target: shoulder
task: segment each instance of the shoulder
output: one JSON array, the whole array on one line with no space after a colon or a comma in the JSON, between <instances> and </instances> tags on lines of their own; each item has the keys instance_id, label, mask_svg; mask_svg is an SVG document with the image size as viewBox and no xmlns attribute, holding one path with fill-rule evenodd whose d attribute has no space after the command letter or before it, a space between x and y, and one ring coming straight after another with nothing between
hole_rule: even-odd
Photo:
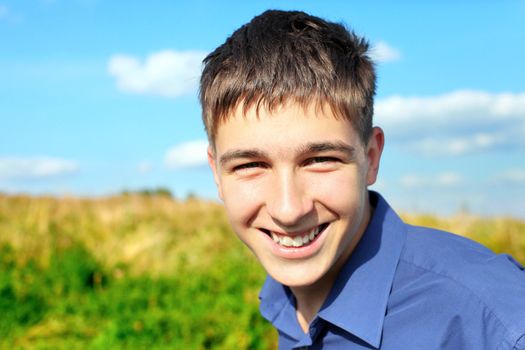
<instances>
[{"instance_id":1,"label":"shoulder","mask_svg":"<svg viewBox=\"0 0 525 350\"><path fill-rule=\"evenodd\" d=\"M429 316L434 321L482 337L488 337L496 334L501 338L515 343L525 331L525 274L522 267L508 255L497 255L485 247L464 237L437 230L407 225L407 233L405 245L401 254L392 291L391 308L407 307L408 303L416 310L439 314L439 317ZM487 339L487 342L494 342L498 339Z\"/></svg>"},{"instance_id":2,"label":"shoulder","mask_svg":"<svg viewBox=\"0 0 525 350\"><path fill-rule=\"evenodd\" d=\"M406 232L407 232L405 244L401 257L402 260L436 272L440 272L445 274L460 275L463 268L472 267L479 267L479 264L487 260L493 259L495 255L491 250L484 246L467 238L447 232L429 228L417 226L406 225Z\"/></svg>"},{"instance_id":3,"label":"shoulder","mask_svg":"<svg viewBox=\"0 0 525 350\"><path fill-rule=\"evenodd\" d=\"M406 241L399 261L406 263L435 274L443 276L467 288L478 290L482 287L486 288L497 282L507 282L519 287L525 288L525 274L521 265L510 256L505 254L496 254L486 247L467 238L447 232L423 227L406 225L407 229Z\"/></svg>"}]
</instances>

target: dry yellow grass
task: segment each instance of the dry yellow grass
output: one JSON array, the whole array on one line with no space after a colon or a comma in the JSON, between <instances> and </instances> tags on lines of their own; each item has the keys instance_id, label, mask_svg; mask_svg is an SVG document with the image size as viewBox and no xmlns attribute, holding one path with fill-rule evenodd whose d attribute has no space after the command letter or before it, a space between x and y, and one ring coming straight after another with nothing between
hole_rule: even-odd
<instances>
[{"instance_id":1,"label":"dry yellow grass","mask_svg":"<svg viewBox=\"0 0 525 350\"><path fill-rule=\"evenodd\" d=\"M239 244L232 234L221 206L216 203L199 200L176 201L168 197L131 195L110 197L97 199L14 196L1 195L0 200L0 244L9 243L17 253L17 259L22 263L33 258L45 266L53 250L66 248L76 243L81 243L100 261L109 267L116 267L120 264L126 264L132 273L165 274L175 270L180 262L203 267L212 263L209 252L219 252Z\"/></svg>"},{"instance_id":2,"label":"dry yellow grass","mask_svg":"<svg viewBox=\"0 0 525 350\"><path fill-rule=\"evenodd\" d=\"M105 266L117 269L120 264L127 265L131 274L163 275L175 271L181 262L197 267L205 267L213 264L218 252L238 248L248 259L252 258L232 233L222 206L214 202L195 199L180 201L164 196L152 196L130 195L101 198L45 197L13 196L0 195L0 244L9 243L17 253L17 258L21 263L31 259L36 260L45 266L53 250L66 248L76 243L81 243ZM525 221L511 218L487 218L465 215L443 217L403 214L404 221L414 224L438 228L466 236L485 244L497 252L510 253L521 262L525 262Z\"/></svg>"}]
</instances>

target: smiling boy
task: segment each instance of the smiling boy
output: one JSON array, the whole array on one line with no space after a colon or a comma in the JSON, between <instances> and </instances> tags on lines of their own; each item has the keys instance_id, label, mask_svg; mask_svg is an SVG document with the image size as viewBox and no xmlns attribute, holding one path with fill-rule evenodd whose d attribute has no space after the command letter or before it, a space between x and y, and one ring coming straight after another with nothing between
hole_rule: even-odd
<instances>
[{"instance_id":1,"label":"smiling boy","mask_svg":"<svg viewBox=\"0 0 525 350\"><path fill-rule=\"evenodd\" d=\"M374 66L368 56L368 43L341 26L301 12L267 11L233 33L231 37L206 58L201 81L201 98L204 122L210 143L208 156L218 189L235 233L253 252L269 275L261 292L261 314L279 330L279 348L346 349L525 349L525 278L521 267L509 257L496 255L480 245L451 234L404 224L380 195L367 189L376 181L384 142L383 131L372 124L375 77Z\"/></svg>"}]
</instances>

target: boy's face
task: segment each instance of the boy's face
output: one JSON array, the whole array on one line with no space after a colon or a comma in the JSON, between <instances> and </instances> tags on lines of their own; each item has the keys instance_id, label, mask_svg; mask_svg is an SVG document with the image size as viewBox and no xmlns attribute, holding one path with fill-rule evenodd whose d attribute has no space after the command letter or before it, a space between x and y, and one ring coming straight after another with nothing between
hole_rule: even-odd
<instances>
[{"instance_id":1,"label":"boy's face","mask_svg":"<svg viewBox=\"0 0 525 350\"><path fill-rule=\"evenodd\" d=\"M223 123L218 127L215 143L215 152L209 150L209 159L221 198L224 202L232 227L241 240L251 249L268 273L276 280L291 287L310 286L334 275L349 255L366 227L369 216L369 207L367 186L375 182L383 143L383 132L376 127L368 145L363 145L349 121L336 119L331 113L329 106L320 111L312 106L305 109L295 104L286 104L272 113L260 108L258 117L253 107L244 116L240 107Z\"/></svg>"}]
</instances>

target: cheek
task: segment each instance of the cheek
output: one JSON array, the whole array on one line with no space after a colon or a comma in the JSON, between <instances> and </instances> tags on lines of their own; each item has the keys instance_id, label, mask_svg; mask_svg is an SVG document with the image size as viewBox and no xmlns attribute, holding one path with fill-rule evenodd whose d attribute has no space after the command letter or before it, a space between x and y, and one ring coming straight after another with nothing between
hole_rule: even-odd
<instances>
[{"instance_id":1,"label":"cheek","mask_svg":"<svg viewBox=\"0 0 525 350\"><path fill-rule=\"evenodd\" d=\"M359 173L354 171L347 172L338 172L319 174L310 178L310 189L312 197L316 199L334 211L338 212L348 210L348 208L353 206L360 201L362 192L365 187Z\"/></svg>"},{"instance_id":2,"label":"cheek","mask_svg":"<svg viewBox=\"0 0 525 350\"><path fill-rule=\"evenodd\" d=\"M261 206L262 198L259 187L252 184L244 183L236 183L223 186L224 204L231 223L237 228L247 225L256 214Z\"/></svg>"}]
</instances>

